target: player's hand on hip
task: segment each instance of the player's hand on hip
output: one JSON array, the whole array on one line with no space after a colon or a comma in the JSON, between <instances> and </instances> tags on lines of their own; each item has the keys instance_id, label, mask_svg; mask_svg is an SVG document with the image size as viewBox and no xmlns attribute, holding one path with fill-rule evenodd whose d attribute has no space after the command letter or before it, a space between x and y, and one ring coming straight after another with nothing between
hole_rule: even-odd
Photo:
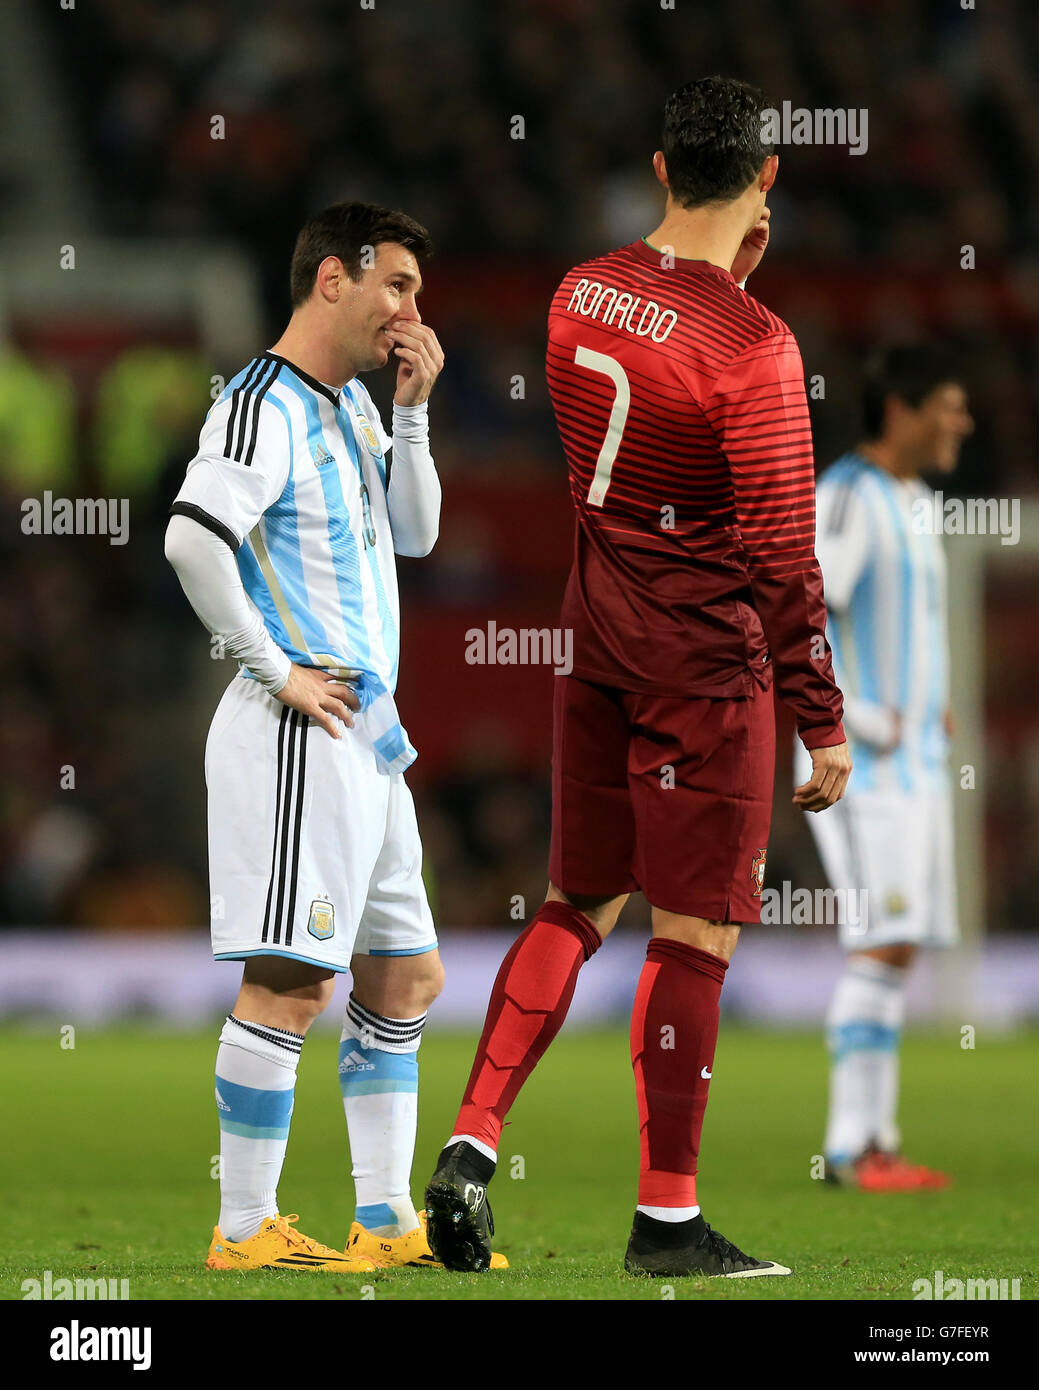
<instances>
[{"instance_id":1,"label":"player's hand on hip","mask_svg":"<svg viewBox=\"0 0 1039 1390\"><path fill-rule=\"evenodd\" d=\"M342 737L335 721L340 719L349 727L354 727L352 712L360 710L360 699L352 688L324 670L292 664L287 684L273 697L306 715L322 726L330 736L337 739Z\"/></svg>"},{"instance_id":2,"label":"player's hand on hip","mask_svg":"<svg viewBox=\"0 0 1039 1390\"><path fill-rule=\"evenodd\" d=\"M847 742L838 745L810 750L813 764L812 777L794 791L793 802L800 809L810 812L818 812L831 806L843 796L852 768L852 763Z\"/></svg>"},{"instance_id":3,"label":"player's hand on hip","mask_svg":"<svg viewBox=\"0 0 1039 1390\"><path fill-rule=\"evenodd\" d=\"M444 363L444 354L433 330L423 323L412 320L398 320L390 325L389 334L395 345L394 350L399 360L394 404L407 407L421 404L427 400Z\"/></svg>"}]
</instances>

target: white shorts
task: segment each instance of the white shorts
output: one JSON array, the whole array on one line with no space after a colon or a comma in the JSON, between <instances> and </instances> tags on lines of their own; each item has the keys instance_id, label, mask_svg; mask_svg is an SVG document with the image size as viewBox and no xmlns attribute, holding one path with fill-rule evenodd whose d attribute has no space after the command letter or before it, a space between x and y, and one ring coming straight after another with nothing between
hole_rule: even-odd
<instances>
[{"instance_id":1,"label":"white shorts","mask_svg":"<svg viewBox=\"0 0 1039 1390\"><path fill-rule=\"evenodd\" d=\"M351 955L413 955L432 950L438 943L421 874L422 852L412 797L402 774L380 775L360 714L336 741L318 724L274 699L254 680L240 676L230 683L214 715L206 744L212 940L215 959L241 959L256 955L280 955L339 971L348 971Z\"/></svg>"},{"instance_id":2,"label":"white shorts","mask_svg":"<svg viewBox=\"0 0 1039 1390\"><path fill-rule=\"evenodd\" d=\"M958 939L951 800L945 792L902 794L854 791L828 809L807 817L831 888L863 892L864 912L848 912L839 927L841 945L849 952L902 943L941 947L954 945Z\"/></svg>"}]
</instances>

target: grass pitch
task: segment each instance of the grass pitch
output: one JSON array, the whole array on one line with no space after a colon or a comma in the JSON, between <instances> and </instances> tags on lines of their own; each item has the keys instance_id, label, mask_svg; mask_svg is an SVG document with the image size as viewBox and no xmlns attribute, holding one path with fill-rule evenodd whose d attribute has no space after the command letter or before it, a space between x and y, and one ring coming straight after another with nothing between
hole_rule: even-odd
<instances>
[{"instance_id":1,"label":"grass pitch","mask_svg":"<svg viewBox=\"0 0 1039 1390\"><path fill-rule=\"evenodd\" d=\"M212 1161L219 1148L212 1080L218 1026L202 1035L78 1029L74 1051L61 1049L59 1034L0 1029L0 1067L6 1083L4 1250L0 1264L0 1298L21 1299L24 1278L128 1278L131 1299L625 1300L910 1299L918 1278L1019 1278L1021 1299L1037 1295L1034 1129L1034 1035L978 1040L975 1051L961 1051L958 1032L908 1036L903 1053L902 1118L907 1155L954 1172L957 1184L947 1192L869 1196L833 1189L811 1176L825 1117L826 1060L820 1036L763 1032L722 1025L702 1150L700 1192L707 1220L752 1254L790 1264L791 1278L669 1281L635 1279L623 1273L622 1260L635 1203L638 1146L627 1038L622 1031L562 1034L513 1108L491 1194L497 1225L496 1245L513 1265L503 1274L463 1275L419 1269L353 1277L272 1272L268 1274L210 1273L202 1267L219 1203ZM352 1189L332 1033L310 1038L301 1063L292 1133L280 1191L283 1211L301 1213L300 1229L332 1245L343 1245L352 1215ZM471 1060L475 1037L438 1034L430 1029L421 1052L420 1125L413 1184L417 1202L451 1123Z\"/></svg>"}]
</instances>

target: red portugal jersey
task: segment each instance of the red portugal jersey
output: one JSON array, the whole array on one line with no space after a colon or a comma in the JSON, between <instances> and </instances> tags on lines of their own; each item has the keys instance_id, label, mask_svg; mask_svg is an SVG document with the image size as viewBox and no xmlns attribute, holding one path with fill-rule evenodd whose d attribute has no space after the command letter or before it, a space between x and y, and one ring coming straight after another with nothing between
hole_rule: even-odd
<instances>
[{"instance_id":1,"label":"red portugal jersey","mask_svg":"<svg viewBox=\"0 0 1039 1390\"><path fill-rule=\"evenodd\" d=\"M799 733L808 748L843 743L841 694L835 683L827 644L820 569L815 556L815 489L810 423L799 350L786 324L741 290L728 272L707 262L674 259L640 241L571 269L553 297L548 324L547 380L567 460L577 520L574 560L560 622L573 631L575 676L627 690L669 695L733 697L776 679L779 695L795 712Z\"/></svg>"}]
</instances>

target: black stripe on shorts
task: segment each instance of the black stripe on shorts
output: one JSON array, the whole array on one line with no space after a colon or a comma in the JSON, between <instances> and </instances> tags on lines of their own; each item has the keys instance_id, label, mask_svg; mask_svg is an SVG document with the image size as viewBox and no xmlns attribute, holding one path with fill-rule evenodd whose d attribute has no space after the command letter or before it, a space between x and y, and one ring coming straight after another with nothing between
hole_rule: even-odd
<instances>
[{"instance_id":1,"label":"black stripe on shorts","mask_svg":"<svg viewBox=\"0 0 1039 1390\"><path fill-rule=\"evenodd\" d=\"M283 769L287 739L286 735L291 709L286 705L282 711L279 728L278 745L276 807L276 818L272 856L271 873L266 901L262 940L266 945L271 923L271 910L277 870L279 832L282 814L283 776Z\"/></svg>"},{"instance_id":2,"label":"black stripe on shorts","mask_svg":"<svg viewBox=\"0 0 1039 1390\"><path fill-rule=\"evenodd\" d=\"M289 946L292 942L294 916L297 892L298 866L305 784L307 734L311 721L308 717L286 706L283 711L279 728L277 806L271 871L261 940L266 944Z\"/></svg>"}]
</instances>

